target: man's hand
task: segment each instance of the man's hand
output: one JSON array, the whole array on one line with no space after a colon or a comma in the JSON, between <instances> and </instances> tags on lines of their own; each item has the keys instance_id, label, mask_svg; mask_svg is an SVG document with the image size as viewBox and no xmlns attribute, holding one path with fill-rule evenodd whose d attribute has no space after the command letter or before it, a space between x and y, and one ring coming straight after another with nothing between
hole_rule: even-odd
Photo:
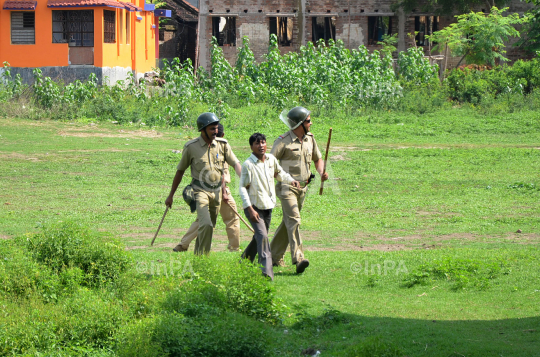
<instances>
[{"instance_id":1,"label":"man's hand","mask_svg":"<svg viewBox=\"0 0 540 357\"><path fill-rule=\"evenodd\" d=\"M226 203L228 203L230 199L230 198L227 192L225 191L227 190L223 191L222 196L223 201Z\"/></svg>"},{"instance_id":2,"label":"man's hand","mask_svg":"<svg viewBox=\"0 0 540 357\"><path fill-rule=\"evenodd\" d=\"M165 203L166 206L170 208L172 207L173 201L173 196L169 195L166 200Z\"/></svg>"},{"instance_id":3,"label":"man's hand","mask_svg":"<svg viewBox=\"0 0 540 357\"><path fill-rule=\"evenodd\" d=\"M254 210L252 206L250 206L249 209L250 220L254 222L259 222L259 218L260 218L259 214Z\"/></svg>"},{"instance_id":4,"label":"man's hand","mask_svg":"<svg viewBox=\"0 0 540 357\"><path fill-rule=\"evenodd\" d=\"M324 172L321 176L321 182L323 182L327 180L328 180L329 176L327 172Z\"/></svg>"},{"instance_id":5,"label":"man's hand","mask_svg":"<svg viewBox=\"0 0 540 357\"><path fill-rule=\"evenodd\" d=\"M295 181L297 180L293 181L292 181L290 185L296 188L300 188L300 184L299 181Z\"/></svg>"}]
</instances>

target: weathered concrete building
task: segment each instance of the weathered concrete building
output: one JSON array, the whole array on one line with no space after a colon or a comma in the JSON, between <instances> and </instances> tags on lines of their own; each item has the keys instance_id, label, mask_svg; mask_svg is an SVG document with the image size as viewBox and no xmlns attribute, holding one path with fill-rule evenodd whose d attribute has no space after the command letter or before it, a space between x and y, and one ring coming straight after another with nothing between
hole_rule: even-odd
<instances>
[{"instance_id":1,"label":"weathered concrete building","mask_svg":"<svg viewBox=\"0 0 540 357\"><path fill-rule=\"evenodd\" d=\"M199 66L208 67L210 63L210 44L212 36L217 38L226 58L232 63L236 62L237 49L241 44L242 36L249 36L250 46L258 60L267 53L270 34L277 34L280 52L296 51L309 41L326 40L342 40L347 48L352 49L364 44L370 50L380 48L377 42L381 40L383 35L398 34L398 52L415 45L424 47L426 54L430 48L425 36L455 21L454 14L442 16L416 11L406 14L400 9L394 11L394 0L270 0L201 0L199 5L200 53ZM515 0L510 4L510 11L522 13L531 6ZM515 50L509 52L511 58L519 57L520 53ZM419 33L413 38L408 38L407 33ZM479 7L477 11L486 10Z\"/></svg>"}]
</instances>

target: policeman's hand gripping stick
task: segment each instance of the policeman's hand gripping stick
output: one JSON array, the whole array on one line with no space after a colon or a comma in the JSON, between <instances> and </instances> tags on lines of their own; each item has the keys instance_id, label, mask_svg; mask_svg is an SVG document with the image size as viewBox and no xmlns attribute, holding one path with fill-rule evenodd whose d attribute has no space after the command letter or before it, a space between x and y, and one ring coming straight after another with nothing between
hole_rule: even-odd
<instances>
[{"instance_id":1,"label":"policeman's hand gripping stick","mask_svg":"<svg viewBox=\"0 0 540 357\"><path fill-rule=\"evenodd\" d=\"M332 128L330 128L329 131L328 141L327 144L324 162L323 176L326 171L327 162L329 149L330 143L331 142ZM322 195L323 193L324 183L325 182L321 180L321 185L319 194Z\"/></svg>"}]
</instances>

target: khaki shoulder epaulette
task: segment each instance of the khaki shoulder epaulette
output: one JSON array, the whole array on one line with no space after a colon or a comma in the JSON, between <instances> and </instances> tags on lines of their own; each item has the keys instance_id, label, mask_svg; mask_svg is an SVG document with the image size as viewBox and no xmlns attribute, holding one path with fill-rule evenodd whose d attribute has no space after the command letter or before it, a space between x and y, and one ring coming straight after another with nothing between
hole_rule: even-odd
<instances>
[{"instance_id":1,"label":"khaki shoulder epaulette","mask_svg":"<svg viewBox=\"0 0 540 357\"><path fill-rule=\"evenodd\" d=\"M218 141L226 143L228 143L228 141L226 139L218 137L216 137L215 140Z\"/></svg>"},{"instance_id":2,"label":"khaki shoulder epaulette","mask_svg":"<svg viewBox=\"0 0 540 357\"><path fill-rule=\"evenodd\" d=\"M198 138L194 138L196 139L189 140L189 141L185 143L184 147L186 147L198 141Z\"/></svg>"},{"instance_id":3,"label":"khaki shoulder epaulette","mask_svg":"<svg viewBox=\"0 0 540 357\"><path fill-rule=\"evenodd\" d=\"M287 132L279 136L278 139L275 140L282 139L283 139L290 135L290 131Z\"/></svg>"}]
</instances>

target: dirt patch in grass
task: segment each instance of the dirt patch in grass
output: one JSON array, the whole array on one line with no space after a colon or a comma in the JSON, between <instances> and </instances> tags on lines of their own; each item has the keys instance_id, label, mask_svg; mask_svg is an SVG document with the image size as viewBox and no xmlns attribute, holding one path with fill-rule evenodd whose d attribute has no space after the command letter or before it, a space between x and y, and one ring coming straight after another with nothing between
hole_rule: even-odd
<instances>
[{"instance_id":1,"label":"dirt patch in grass","mask_svg":"<svg viewBox=\"0 0 540 357\"><path fill-rule=\"evenodd\" d=\"M102 131L97 133L96 128L90 128L93 130L91 132L87 131L75 130L62 130L57 133L61 136L82 137L92 137L115 138L155 138L162 137L163 135L153 130L142 130L132 131L122 130L118 130L117 133L111 132Z\"/></svg>"}]
</instances>

